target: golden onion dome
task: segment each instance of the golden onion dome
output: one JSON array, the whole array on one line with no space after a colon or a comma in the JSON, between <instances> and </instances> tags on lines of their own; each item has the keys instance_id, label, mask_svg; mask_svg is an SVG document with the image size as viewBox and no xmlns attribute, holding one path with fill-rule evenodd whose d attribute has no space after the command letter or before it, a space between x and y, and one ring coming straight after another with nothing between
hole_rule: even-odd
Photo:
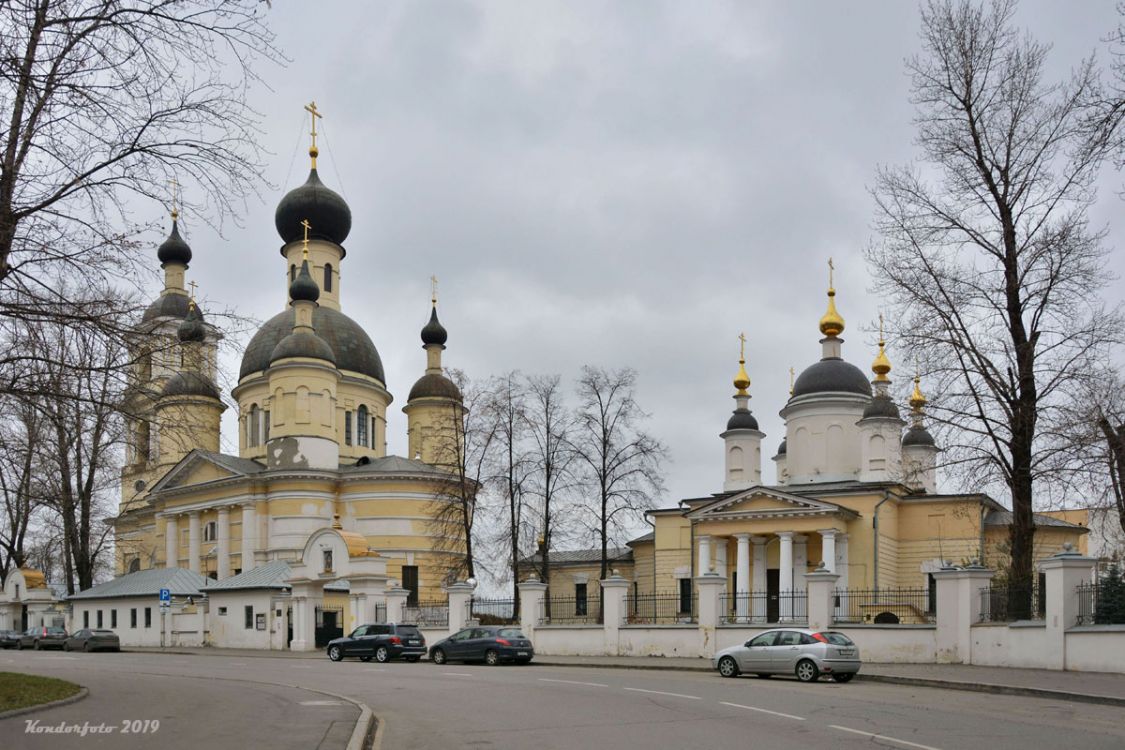
<instances>
[{"instance_id":1,"label":"golden onion dome","mask_svg":"<svg viewBox=\"0 0 1125 750\"><path fill-rule=\"evenodd\" d=\"M909 402L911 406L916 412L920 412L927 402L927 400L920 389L920 376L916 375L913 380L914 386Z\"/></svg>"},{"instance_id":2,"label":"golden onion dome","mask_svg":"<svg viewBox=\"0 0 1125 750\"><path fill-rule=\"evenodd\" d=\"M885 352L885 341L880 340L878 353L872 364L871 369L876 375L875 381L879 382L889 382L888 375L892 368L891 363Z\"/></svg>"},{"instance_id":3,"label":"golden onion dome","mask_svg":"<svg viewBox=\"0 0 1125 750\"><path fill-rule=\"evenodd\" d=\"M738 371L733 381L733 385L737 390L738 395L748 395L748 389L751 384L751 380L745 368L745 361L740 358Z\"/></svg>"},{"instance_id":4,"label":"golden onion dome","mask_svg":"<svg viewBox=\"0 0 1125 750\"><path fill-rule=\"evenodd\" d=\"M340 517L336 513L332 528L335 529L345 542L348 550L349 557L353 558L360 557L380 557L379 553L370 549L368 541L365 536L357 532L344 530L340 522Z\"/></svg>"},{"instance_id":5,"label":"golden onion dome","mask_svg":"<svg viewBox=\"0 0 1125 750\"><path fill-rule=\"evenodd\" d=\"M842 333L845 327L845 321L836 309L834 299L836 292L831 286L827 291L828 298L828 307L826 312L819 321L819 329L824 336L834 337Z\"/></svg>"},{"instance_id":6,"label":"golden onion dome","mask_svg":"<svg viewBox=\"0 0 1125 750\"><path fill-rule=\"evenodd\" d=\"M44 574L39 570L23 567L19 569L24 579L25 586L27 590L43 588L46 588L46 582Z\"/></svg>"}]
</instances>

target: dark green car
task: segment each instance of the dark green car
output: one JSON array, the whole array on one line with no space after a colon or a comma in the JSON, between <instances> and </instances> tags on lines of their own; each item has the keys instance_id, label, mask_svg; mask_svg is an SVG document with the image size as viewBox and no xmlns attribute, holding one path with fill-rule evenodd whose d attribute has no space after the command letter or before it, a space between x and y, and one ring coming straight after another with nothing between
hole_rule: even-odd
<instances>
[{"instance_id":1,"label":"dark green car","mask_svg":"<svg viewBox=\"0 0 1125 750\"><path fill-rule=\"evenodd\" d=\"M119 637L112 630L102 629L82 629L70 636L63 644L64 651L78 650L87 652L101 650L120 651L120 644Z\"/></svg>"}]
</instances>

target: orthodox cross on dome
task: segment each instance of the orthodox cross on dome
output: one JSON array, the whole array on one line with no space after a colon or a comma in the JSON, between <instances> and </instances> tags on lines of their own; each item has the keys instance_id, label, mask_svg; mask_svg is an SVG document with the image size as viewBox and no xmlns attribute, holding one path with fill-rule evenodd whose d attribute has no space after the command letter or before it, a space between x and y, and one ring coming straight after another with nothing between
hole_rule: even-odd
<instances>
[{"instance_id":1,"label":"orthodox cross on dome","mask_svg":"<svg viewBox=\"0 0 1125 750\"><path fill-rule=\"evenodd\" d=\"M747 340L744 332L740 332L738 338L740 341L740 361L745 361L745 356L744 349L746 341Z\"/></svg>"},{"instance_id":2,"label":"orthodox cross on dome","mask_svg":"<svg viewBox=\"0 0 1125 750\"><path fill-rule=\"evenodd\" d=\"M833 278L834 274L834 263L832 257L828 258L829 278L829 289L832 290L833 288L834 282Z\"/></svg>"},{"instance_id":3,"label":"orthodox cross on dome","mask_svg":"<svg viewBox=\"0 0 1125 750\"><path fill-rule=\"evenodd\" d=\"M317 119L322 119L322 115L319 111L315 102L313 101L303 107L310 114L311 126L310 134L311 136L311 144L309 150L309 154L312 161L312 168L316 170L316 159L319 153L316 142L317 135L316 124Z\"/></svg>"},{"instance_id":4,"label":"orthodox cross on dome","mask_svg":"<svg viewBox=\"0 0 1125 750\"><path fill-rule=\"evenodd\" d=\"M189 301L189 306L194 308L196 304L195 302L196 294L197 283L194 280L188 283L188 285L191 289Z\"/></svg>"},{"instance_id":5,"label":"orthodox cross on dome","mask_svg":"<svg viewBox=\"0 0 1125 750\"><path fill-rule=\"evenodd\" d=\"M740 343L740 351L739 368L733 382L739 396L747 396L751 381L745 369L745 347L746 337L743 331L738 336Z\"/></svg>"},{"instance_id":6,"label":"orthodox cross on dome","mask_svg":"<svg viewBox=\"0 0 1125 750\"><path fill-rule=\"evenodd\" d=\"M789 369L790 383L789 392L791 397L794 392L795 372L795 368L791 366Z\"/></svg>"},{"instance_id":7,"label":"orthodox cross on dome","mask_svg":"<svg viewBox=\"0 0 1125 750\"><path fill-rule=\"evenodd\" d=\"M309 232L311 228L311 225L307 219L303 219L301 223L304 231L303 240L303 260L308 260L308 252Z\"/></svg>"},{"instance_id":8,"label":"orthodox cross on dome","mask_svg":"<svg viewBox=\"0 0 1125 750\"><path fill-rule=\"evenodd\" d=\"M436 307L437 299L437 294L438 280L435 274L430 277L431 285L431 294L432 304Z\"/></svg>"},{"instance_id":9,"label":"orthodox cross on dome","mask_svg":"<svg viewBox=\"0 0 1125 750\"><path fill-rule=\"evenodd\" d=\"M178 182L174 176L169 181L171 188L171 217L175 222L178 218L179 213L178 208Z\"/></svg>"}]
</instances>

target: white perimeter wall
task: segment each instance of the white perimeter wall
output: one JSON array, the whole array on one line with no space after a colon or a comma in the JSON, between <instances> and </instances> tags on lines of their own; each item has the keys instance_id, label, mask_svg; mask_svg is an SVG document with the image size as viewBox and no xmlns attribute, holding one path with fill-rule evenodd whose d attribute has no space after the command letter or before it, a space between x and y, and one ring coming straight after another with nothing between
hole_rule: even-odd
<instances>
[{"instance_id":1,"label":"white perimeter wall","mask_svg":"<svg viewBox=\"0 0 1125 750\"><path fill-rule=\"evenodd\" d=\"M1019 667L1030 668L1051 668L1052 664L1048 656L1053 651L1047 635L1047 629L1042 623L1025 626L1021 625L1011 626L1003 624L993 625L976 625L971 628L971 664L985 666Z\"/></svg>"},{"instance_id":2,"label":"white perimeter wall","mask_svg":"<svg viewBox=\"0 0 1125 750\"><path fill-rule=\"evenodd\" d=\"M1102 626L1089 626L1071 629L1065 633L1066 649L1066 666L1067 670L1114 672L1125 673L1125 625L1106 625Z\"/></svg>"},{"instance_id":3,"label":"white perimeter wall","mask_svg":"<svg viewBox=\"0 0 1125 750\"><path fill-rule=\"evenodd\" d=\"M209 592L209 615L210 645L223 648L272 649L277 650L287 648L287 637L286 604L274 603L274 592L270 590L240 590L223 593ZM245 609L248 605L253 608L251 629L245 628ZM260 630L256 628L258 614L266 614L266 630ZM222 607L226 607L226 614L219 614ZM281 609L281 617L277 616L276 611Z\"/></svg>"}]
</instances>

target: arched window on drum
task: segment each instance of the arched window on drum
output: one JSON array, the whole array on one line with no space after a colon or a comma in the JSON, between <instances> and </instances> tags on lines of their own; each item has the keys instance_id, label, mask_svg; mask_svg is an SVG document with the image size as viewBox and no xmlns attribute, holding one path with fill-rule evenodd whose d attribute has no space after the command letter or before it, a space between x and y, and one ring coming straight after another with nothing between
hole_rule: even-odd
<instances>
[{"instance_id":1,"label":"arched window on drum","mask_svg":"<svg viewBox=\"0 0 1125 750\"><path fill-rule=\"evenodd\" d=\"M356 424L357 434L357 443L359 446L368 447L368 429L369 423L368 414L368 410L365 405L361 405L358 409Z\"/></svg>"}]
</instances>

